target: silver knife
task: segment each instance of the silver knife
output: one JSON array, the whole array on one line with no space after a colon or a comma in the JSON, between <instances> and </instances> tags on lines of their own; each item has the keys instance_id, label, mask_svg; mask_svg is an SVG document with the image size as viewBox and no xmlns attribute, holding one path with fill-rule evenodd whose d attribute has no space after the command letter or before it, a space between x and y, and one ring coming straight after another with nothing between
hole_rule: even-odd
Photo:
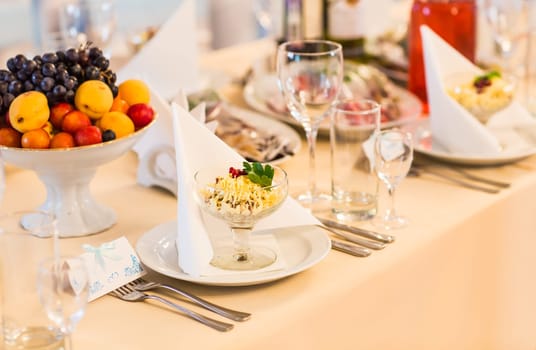
<instances>
[{"instance_id":1,"label":"silver knife","mask_svg":"<svg viewBox=\"0 0 536 350\"><path fill-rule=\"evenodd\" d=\"M365 257L370 256L371 252L369 249L362 247L349 243L345 243L340 241L333 240L331 241L332 247L332 249L340 251L354 256L361 257Z\"/></svg>"},{"instance_id":2,"label":"silver knife","mask_svg":"<svg viewBox=\"0 0 536 350\"><path fill-rule=\"evenodd\" d=\"M378 241L385 243L392 243L395 241L395 237L391 235L376 232L351 226L334 221L327 219L321 218L317 218L323 224L329 227L337 229L348 232L370 239Z\"/></svg>"},{"instance_id":3,"label":"silver knife","mask_svg":"<svg viewBox=\"0 0 536 350\"><path fill-rule=\"evenodd\" d=\"M376 250L380 250L385 248L385 243L365 239L358 237L354 235L347 234L343 232L337 231L334 229L329 228L323 225L316 225L319 227L333 234L346 240L364 247Z\"/></svg>"}]
</instances>

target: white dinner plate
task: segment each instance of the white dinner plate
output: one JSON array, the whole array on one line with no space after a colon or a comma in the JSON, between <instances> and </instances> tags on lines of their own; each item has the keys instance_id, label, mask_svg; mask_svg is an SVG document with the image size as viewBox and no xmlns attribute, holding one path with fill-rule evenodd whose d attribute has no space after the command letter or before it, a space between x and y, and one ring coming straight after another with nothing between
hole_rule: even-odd
<instances>
[{"instance_id":1,"label":"white dinner plate","mask_svg":"<svg viewBox=\"0 0 536 350\"><path fill-rule=\"evenodd\" d=\"M225 108L231 115L256 128L257 129L272 135L276 135L288 141L287 149L293 153L271 161L269 163L274 164L278 164L290 158L300 150L301 146L301 142L300 135L291 127L281 122L252 111L231 105L226 105Z\"/></svg>"},{"instance_id":2,"label":"white dinner plate","mask_svg":"<svg viewBox=\"0 0 536 350\"><path fill-rule=\"evenodd\" d=\"M430 157L447 162L464 165L475 165L482 166L501 165L517 161L532 155L536 154L536 130L530 129L516 130L523 139L528 142L531 146L521 148L516 145L502 143L503 149L498 155L484 156L469 155L450 152L441 145L434 141L429 124L429 118L407 125L403 128L412 133L413 137L415 151Z\"/></svg>"},{"instance_id":3,"label":"white dinner plate","mask_svg":"<svg viewBox=\"0 0 536 350\"><path fill-rule=\"evenodd\" d=\"M243 95L246 102L253 109L263 114L292 125L301 127L301 124L297 121L289 114L285 114L279 113L269 107L267 102L271 99L283 98L277 84L277 78L275 74L267 74L249 80L243 91ZM382 123L380 127L385 128L402 125L414 121L422 115L422 104L418 98L410 92L393 84L394 95L399 96L399 107L401 111L401 115L399 119L392 121ZM319 132L324 135L329 134L329 119L325 119L319 126Z\"/></svg>"},{"instance_id":4,"label":"white dinner plate","mask_svg":"<svg viewBox=\"0 0 536 350\"><path fill-rule=\"evenodd\" d=\"M243 286L261 284L287 277L305 270L320 262L330 251L331 245L329 237L320 229L313 226L302 226L289 229L272 231L278 243L286 263L286 269L259 273L236 274L221 276L206 276L196 277L186 274L179 268L177 251L175 243L177 232L177 221L172 221L160 225L145 233L137 242L136 249L143 264L157 272L170 277L199 284L222 286Z\"/></svg>"}]
</instances>

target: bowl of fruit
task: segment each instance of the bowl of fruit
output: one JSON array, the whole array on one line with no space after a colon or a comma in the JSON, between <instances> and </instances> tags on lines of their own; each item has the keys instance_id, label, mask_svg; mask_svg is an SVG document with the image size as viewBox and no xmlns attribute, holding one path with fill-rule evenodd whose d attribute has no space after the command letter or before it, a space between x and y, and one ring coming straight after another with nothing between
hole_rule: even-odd
<instances>
[{"instance_id":1,"label":"bowl of fruit","mask_svg":"<svg viewBox=\"0 0 536 350\"><path fill-rule=\"evenodd\" d=\"M515 89L515 84L512 77L506 76L497 71L491 71L475 75L476 74L461 73L453 74L446 79L445 83L448 94L476 118L482 123L486 124L493 114L507 107L513 101Z\"/></svg>"},{"instance_id":2,"label":"bowl of fruit","mask_svg":"<svg viewBox=\"0 0 536 350\"><path fill-rule=\"evenodd\" d=\"M116 214L112 209L96 201L91 194L89 186L98 166L111 161L126 153L154 122L155 114L150 104L150 91L142 80L131 79L118 83L114 72L109 67L109 62L99 48L85 46L28 58L19 54L7 61L7 69L0 69L0 137L0 153L4 161L18 167L34 170L46 188L47 196L40 209L55 213L60 237L82 236L101 232L116 223Z\"/></svg>"}]
</instances>

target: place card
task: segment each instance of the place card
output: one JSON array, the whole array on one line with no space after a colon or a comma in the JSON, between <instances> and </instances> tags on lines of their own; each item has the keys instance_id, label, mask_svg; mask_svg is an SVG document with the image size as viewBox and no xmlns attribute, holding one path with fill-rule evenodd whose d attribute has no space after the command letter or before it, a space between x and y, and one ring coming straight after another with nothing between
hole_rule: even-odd
<instances>
[{"instance_id":1,"label":"place card","mask_svg":"<svg viewBox=\"0 0 536 350\"><path fill-rule=\"evenodd\" d=\"M87 244L81 245L85 252L80 256L87 263L89 278L89 301L94 300L110 292L115 289L147 274L140 262L140 260L135 251L127 239L123 236L113 241L104 243L97 247Z\"/></svg>"}]
</instances>

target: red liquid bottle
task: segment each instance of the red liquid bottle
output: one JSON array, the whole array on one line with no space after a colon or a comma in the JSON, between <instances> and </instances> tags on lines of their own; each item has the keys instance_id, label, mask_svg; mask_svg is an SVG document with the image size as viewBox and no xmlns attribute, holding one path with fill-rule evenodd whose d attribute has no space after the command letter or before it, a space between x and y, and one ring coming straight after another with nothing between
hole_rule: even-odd
<instances>
[{"instance_id":1,"label":"red liquid bottle","mask_svg":"<svg viewBox=\"0 0 536 350\"><path fill-rule=\"evenodd\" d=\"M408 89L419 97L425 106L424 111L428 112L425 74L422 43L420 29L420 25L426 25L462 54L474 63L476 46L477 8L476 0L414 0L412 5L409 29L408 32L409 64Z\"/></svg>"}]
</instances>

